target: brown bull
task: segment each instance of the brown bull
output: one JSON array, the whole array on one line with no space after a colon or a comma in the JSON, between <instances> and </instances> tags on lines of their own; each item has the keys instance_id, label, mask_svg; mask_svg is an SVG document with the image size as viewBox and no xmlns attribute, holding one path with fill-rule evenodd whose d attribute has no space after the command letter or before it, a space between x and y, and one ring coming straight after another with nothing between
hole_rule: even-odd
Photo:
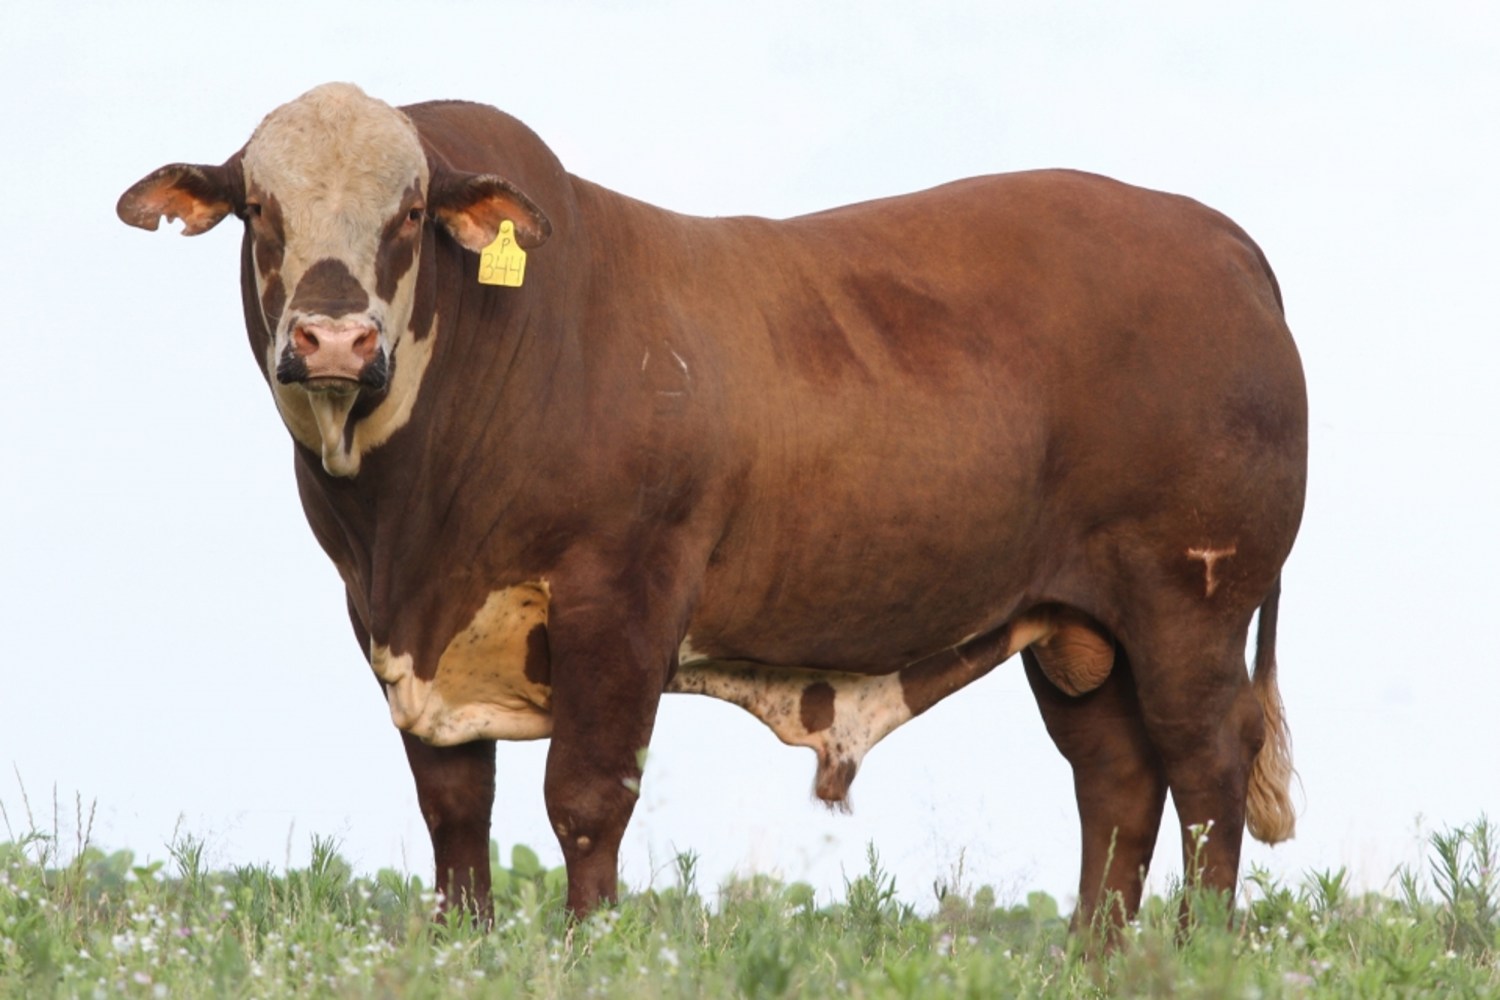
<instances>
[{"instance_id":1,"label":"brown bull","mask_svg":"<svg viewBox=\"0 0 1500 1000\"><path fill-rule=\"evenodd\" d=\"M1192 201L1070 171L988 177L790 220L692 218L653 208L568 174L533 132L491 107L447 101L394 109L347 85L326 85L270 113L244 148L220 166L167 165L128 189L117 208L124 222L154 230L163 215L197 235L232 213L243 219L242 291L249 338L295 445L298 488L313 531L344 579L352 622L404 739L444 889L487 908L496 740L550 737L544 797L567 864L569 908L580 914L615 896L617 859L661 693L681 690L727 698L760 717L783 741L817 751L816 795L841 803L865 752L885 734L1019 651L1050 735L1073 767L1083 840L1080 914L1114 891L1135 911L1169 790L1184 828L1213 822L1199 873L1205 885L1233 890L1244 827L1270 843L1292 835L1289 747L1272 662L1279 577L1302 515L1306 454L1306 389L1273 276L1257 246L1226 218ZM1260 609L1254 675L1245 670L1247 627Z\"/></svg>"}]
</instances>

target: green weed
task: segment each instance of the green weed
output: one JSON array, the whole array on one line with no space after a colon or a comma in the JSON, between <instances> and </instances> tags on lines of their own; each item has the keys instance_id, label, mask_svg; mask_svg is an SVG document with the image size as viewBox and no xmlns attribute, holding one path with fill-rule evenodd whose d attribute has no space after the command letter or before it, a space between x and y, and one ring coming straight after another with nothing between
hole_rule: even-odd
<instances>
[{"instance_id":1,"label":"green weed","mask_svg":"<svg viewBox=\"0 0 1500 1000\"><path fill-rule=\"evenodd\" d=\"M847 880L842 900L820 903L812 887L759 875L731 880L704 893L696 856L685 851L672 864L667 884L625 892L620 904L573 924L562 913L563 876L523 846L491 853L496 902L494 927L435 920L438 897L416 877L388 870L369 876L353 873L332 840L315 837L308 866L279 871L264 865L209 871L203 840L176 834L161 861L139 862L130 851L104 852L81 833L65 858L57 832L11 831L0 847L0 997L729 997L1395 997L1500 996L1495 831L1486 819L1431 836L1426 867L1396 872L1391 894L1356 894L1344 869L1310 873L1297 884L1283 884L1261 869L1248 871L1238 905L1187 884L1148 899L1109 954L1086 958L1057 902L1042 892L1003 906L991 887L968 888L960 876L940 886L935 912L925 916L904 900L872 845L863 872ZM79 804L79 830L90 828Z\"/></svg>"}]
</instances>

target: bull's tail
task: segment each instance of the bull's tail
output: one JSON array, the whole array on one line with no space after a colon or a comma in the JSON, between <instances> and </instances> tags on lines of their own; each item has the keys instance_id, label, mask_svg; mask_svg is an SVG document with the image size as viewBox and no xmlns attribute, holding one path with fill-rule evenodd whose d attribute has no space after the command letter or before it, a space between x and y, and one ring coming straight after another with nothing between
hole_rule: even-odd
<instances>
[{"instance_id":1,"label":"bull's tail","mask_svg":"<svg viewBox=\"0 0 1500 1000\"><path fill-rule=\"evenodd\" d=\"M1253 679L1253 687L1263 713L1265 734L1264 742L1253 763L1249 780L1246 820L1250 835L1263 842L1273 844L1292 838L1296 819L1290 792L1293 772L1290 735L1276 678L1275 641L1281 583L1279 576L1260 608Z\"/></svg>"}]
</instances>

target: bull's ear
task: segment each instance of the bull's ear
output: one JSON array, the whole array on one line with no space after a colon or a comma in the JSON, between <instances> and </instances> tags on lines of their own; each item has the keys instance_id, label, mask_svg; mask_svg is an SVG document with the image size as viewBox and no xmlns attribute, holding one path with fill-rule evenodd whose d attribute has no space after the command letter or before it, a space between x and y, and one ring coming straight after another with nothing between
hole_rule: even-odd
<instances>
[{"instance_id":1,"label":"bull's ear","mask_svg":"<svg viewBox=\"0 0 1500 1000\"><path fill-rule=\"evenodd\" d=\"M183 235L198 235L211 229L235 208L237 194L233 186L233 161L222 166L207 166L178 163L160 168L130 187L119 199L116 210L120 219L128 225L155 231L164 215L169 221L180 219L184 222Z\"/></svg>"},{"instance_id":2,"label":"bull's ear","mask_svg":"<svg viewBox=\"0 0 1500 1000\"><path fill-rule=\"evenodd\" d=\"M512 183L496 175L445 172L434 175L429 190L429 210L462 246L476 253L493 243L497 236L502 222L508 220L513 223L518 244L528 250L541 245L551 234L550 222L538 206Z\"/></svg>"}]
</instances>

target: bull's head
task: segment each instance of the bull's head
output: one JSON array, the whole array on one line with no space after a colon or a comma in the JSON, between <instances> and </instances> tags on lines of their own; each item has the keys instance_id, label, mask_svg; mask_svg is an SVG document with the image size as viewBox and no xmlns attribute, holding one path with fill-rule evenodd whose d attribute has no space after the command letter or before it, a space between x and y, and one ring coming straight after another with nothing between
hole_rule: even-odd
<instances>
[{"instance_id":1,"label":"bull's head","mask_svg":"<svg viewBox=\"0 0 1500 1000\"><path fill-rule=\"evenodd\" d=\"M233 212L247 225L246 316L283 418L299 441L321 452L325 469L335 475L355 475L363 452L379 444L408 418L431 348L433 315L414 309L419 275L436 226L476 254L495 240L503 222L509 220L523 249L538 246L551 234L548 219L530 199L501 176L455 172L429 156L407 115L347 84L327 84L268 114L242 150L220 166L171 164L146 176L122 195L116 210L125 223L155 231L162 217L182 220L184 235L203 234ZM358 402L360 428L347 427Z\"/></svg>"}]
</instances>

